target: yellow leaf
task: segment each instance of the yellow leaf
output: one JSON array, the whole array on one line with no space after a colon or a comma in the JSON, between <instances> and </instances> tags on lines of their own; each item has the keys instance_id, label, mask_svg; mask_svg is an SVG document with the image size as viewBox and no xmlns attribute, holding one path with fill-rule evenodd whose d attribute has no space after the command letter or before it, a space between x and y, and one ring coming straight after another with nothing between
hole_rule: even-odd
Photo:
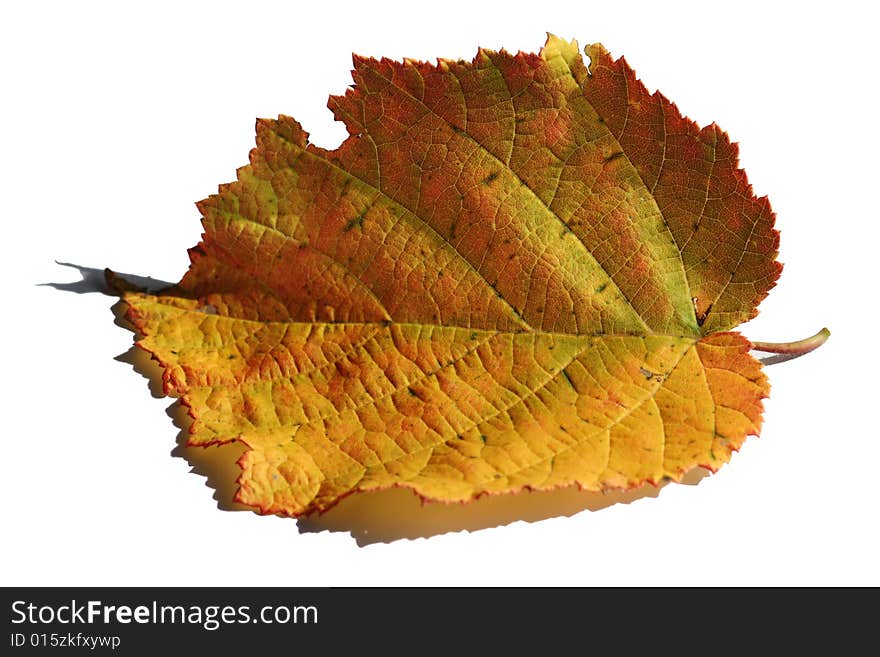
<instances>
[{"instance_id":1,"label":"yellow leaf","mask_svg":"<svg viewBox=\"0 0 880 657\"><path fill-rule=\"evenodd\" d=\"M538 55L480 50L472 62L395 62L355 57L354 86L329 104L351 136L334 152L316 148L292 117L257 121L257 145L234 181L200 204L205 234L181 283L157 295L128 290L122 293L142 347L160 361L165 392L181 399L193 418L188 444L205 445L242 441L238 501L264 512L295 516L325 510L353 492L405 486L429 501L469 501L477 496L570 486L597 491L679 479L697 465L716 471L759 427L768 384L745 338L728 330L749 317L778 277L777 236L768 200L754 198L728 137L715 126L700 130L660 94L649 95L623 60L613 61L600 45L588 46L589 68L573 43L552 37Z\"/></svg>"}]
</instances>

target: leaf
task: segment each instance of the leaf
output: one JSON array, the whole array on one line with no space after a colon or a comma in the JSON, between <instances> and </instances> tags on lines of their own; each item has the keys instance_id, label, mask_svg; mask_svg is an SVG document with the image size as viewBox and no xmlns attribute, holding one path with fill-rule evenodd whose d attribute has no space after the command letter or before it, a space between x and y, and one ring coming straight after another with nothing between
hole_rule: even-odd
<instances>
[{"instance_id":1,"label":"leaf","mask_svg":"<svg viewBox=\"0 0 880 657\"><path fill-rule=\"evenodd\" d=\"M481 495L572 486L595 490L677 480L695 466L716 470L759 428L768 384L746 338L728 330L750 318L779 275L774 217L766 198L756 198L737 162L737 147L714 125L700 130L659 93L649 94L623 59L613 60L599 44L588 47L589 70L574 43L551 37L539 55L480 50L473 61L401 62L354 57L354 86L328 104L351 136L334 152L317 148L292 117L257 121L257 146L233 183L199 204L205 232L183 281L160 295L124 291L128 317L141 336L137 343L162 364L165 394L180 398L193 417L189 445L244 442L238 500L263 512L295 516L325 510L350 493L403 485L430 501L469 501Z\"/></svg>"}]
</instances>

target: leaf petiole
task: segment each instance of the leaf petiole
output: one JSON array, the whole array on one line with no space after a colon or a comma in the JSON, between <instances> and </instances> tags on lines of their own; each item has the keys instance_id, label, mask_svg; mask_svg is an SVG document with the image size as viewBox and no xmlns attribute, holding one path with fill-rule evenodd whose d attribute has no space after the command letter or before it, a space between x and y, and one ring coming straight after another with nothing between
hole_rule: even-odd
<instances>
[{"instance_id":1,"label":"leaf petiole","mask_svg":"<svg viewBox=\"0 0 880 657\"><path fill-rule=\"evenodd\" d=\"M752 341L752 345L755 350L769 353L799 356L810 352L818 348L829 338L830 332L827 328L823 328L813 336L797 341L782 343L776 343Z\"/></svg>"}]
</instances>

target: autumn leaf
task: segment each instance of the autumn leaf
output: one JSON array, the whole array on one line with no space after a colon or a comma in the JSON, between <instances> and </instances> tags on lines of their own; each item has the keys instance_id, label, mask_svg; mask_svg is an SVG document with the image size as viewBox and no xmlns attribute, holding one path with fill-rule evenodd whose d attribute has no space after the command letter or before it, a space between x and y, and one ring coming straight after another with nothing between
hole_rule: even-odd
<instances>
[{"instance_id":1,"label":"autumn leaf","mask_svg":"<svg viewBox=\"0 0 880 657\"><path fill-rule=\"evenodd\" d=\"M402 486L431 501L469 501L481 495L574 486L594 491L678 480L695 466L716 470L759 428L768 384L747 338L729 330L751 317L780 274L774 216L766 198L756 198L737 162L737 148L716 125L700 129L659 93L649 94L623 59L613 60L600 44L587 47L588 68L574 43L550 37L539 55L480 50L472 62L440 60L437 64L354 58L354 86L328 103L351 136L334 152L317 148L293 117L257 121L257 145L235 181L199 204L205 232L182 282L160 294L124 291L127 315L140 335L137 344L161 363L165 394L180 398L193 418L188 444L204 446L240 440L245 446L237 499L263 512L295 516L325 510L350 493Z\"/></svg>"}]
</instances>

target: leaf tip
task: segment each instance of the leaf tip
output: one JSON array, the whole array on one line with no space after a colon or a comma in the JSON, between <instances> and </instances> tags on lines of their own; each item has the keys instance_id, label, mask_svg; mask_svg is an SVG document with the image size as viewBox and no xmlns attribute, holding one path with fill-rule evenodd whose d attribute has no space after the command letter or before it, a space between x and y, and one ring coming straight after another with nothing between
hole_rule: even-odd
<instances>
[{"instance_id":1,"label":"leaf tip","mask_svg":"<svg viewBox=\"0 0 880 657\"><path fill-rule=\"evenodd\" d=\"M576 59L580 58L579 46L576 39L568 41L548 31L545 44L542 50L542 55L545 60L555 56L560 56L570 65Z\"/></svg>"}]
</instances>

